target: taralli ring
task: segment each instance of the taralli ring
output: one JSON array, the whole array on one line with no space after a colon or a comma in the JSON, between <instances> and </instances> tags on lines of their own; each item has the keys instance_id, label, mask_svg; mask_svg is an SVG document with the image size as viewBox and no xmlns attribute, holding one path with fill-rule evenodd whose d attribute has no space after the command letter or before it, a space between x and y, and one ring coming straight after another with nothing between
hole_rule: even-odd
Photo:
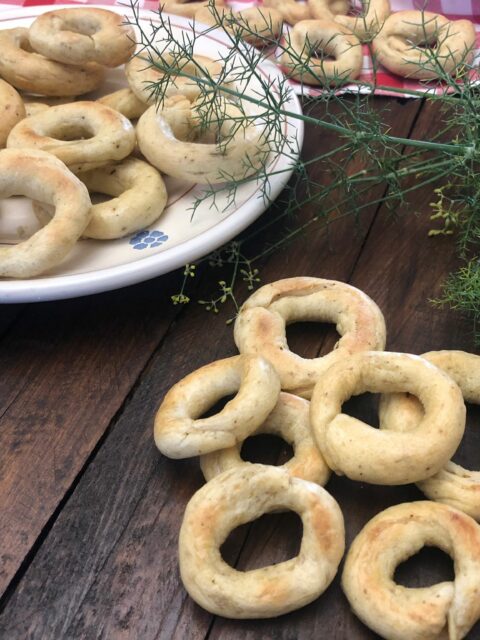
<instances>
[{"instance_id":1,"label":"taralli ring","mask_svg":"<svg viewBox=\"0 0 480 640\"><path fill-rule=\"evenodd\" d=\"M364 0L361 2L362 6L362 11L360 15L347 15L351 7L351 3L347 1L339 3L338 0L308 0L308 4L313 18L324 20L332 20L344 26L352 32L362 41L369 41L379 33L386 19L390 14L390 5L389 0Z\"/></svg>"},{"instance_id":2,"label":"taralli ring","mask_svg":"<svg viewBox=\"0 0 480 640\"><path fill-rule=\"evenodd\" d=\"M187 506L179 537L179 554L181 578L187 591L194 600L209 612L231 618L265 618L274 617L299 608L311 602L324 592L333 579L344 551L345 543L343 517L335 500L320 486L291 476L285 470L270 466L247 464L239 468L225 472L204 485L193 497ZM303 534L299 555L285 562L251 571L237 571L224 562L219 551L221 545L234 528L275 510L292 510L302 518Z\"/></svg>"},{"instance_id":3,"label":"taralli ring","mask_svg":"<svg viewBox=\"0 0 480 640\"><path fill-rule=\"evenodd\" d=\"M300 2L296 2L296 0L264 0L262 7L274 9L279 12L283 19L288 23L293 25L300 21L307 20L312 17L307 3Z\"/></svg>"},{"instance_id":4,"label":"taralli ring","mask_svg":"<svg viewBox=\"0 0 480 640\"><path fill-rule=\"evenodd\" d=\"M5 149L0 152L0 197L5 198L15 195L20 195L52 205L56 209L50 223L25 240L14 246L0 247L0 277L26 278L38 275L59 264L70 251L83 232L89 221L91 203L87 189L57 158L41 151L26 149Z\"/></svg>"},{"instance_id":5,"label":"taralli ring","mask_svg":"<svg viewBox=\"0 0 480 640\"><path fill-rule=\"evenodd\" d=\"M357 78L360 73L362 64L362 50L360 42L357 37L346 28L330 20L305 20L296 24L289 33L289 47L281 54L280 61L289 76L299 81L314 85L338 85Z\"/></svg>"},{"instance_id":6,"label":"taralli ring","mask_svg":"<svg viewBox=\"0 0 480 640\"><path fill-rule=\"evenodd\" d=\"M156 445L163 454L172 458L191 457L230 447L242 441L263 423L276 404L281 387L277 375L271 364L262 358L253 356L235 356L206 365L192 373L172 387L165 397L155 417L154 434ZM198 418L222 398L232 394L236 394L218 414L202 419Z\"/></svg>"},{"instance_id":7,"label":"taralli ring","mask_svg":"<svg viewBox=\"0 0 480 640\"><path fill-rule=\"evenodd\" d=\"M156 103L156 94L153 88L162 78L164 74L161 69L155 66L156 58L145 52L134 56L125 66L125 72L130 88L141 101L151 105ZM181 61L173 58L167 51L158 63L166 65L175 64L176 68L192 76L205 77L213 80L221 74L222 70L221 64L205 56L195 55L192 60ZM165 98L179 95L183 95L191 101L195 100L200 94L198 83L191 79L179 76L174 79L173 74L169 79L168 84L165 89Z\"/></svg>"},{"instance_id":8,"label":"taralli ring","mask_svg":"<svg viewBox=\"0 0 480 640\"><path fill-rule=\"evenodd\" d=\"M80 66L68 65L50 60L32 50L28 36L28 29L21 28L0 30L0 76L16 88L22 90L36 94L48 96L76 96L98 89L104 77L104 71L102 67L94 63L87 63Z\"/></svg>"},{"instance_id":9,"label":"taralli ring","mask_svg":"<svg viewBox=\"0 0 480 640\"><path fill-rule=\"evenodd\" d=\"M418 483L418 486L429 499L447 504L463 511L475 519L480 521L480 472L465 469L459 465L449 461L438 473L424 481ZM465 401L480 405L480 356L460 351L439 351L426 353L421 356L435 365L450 376L461 389ZM424 412L422 407L416 399L403 394L390 394L382 397L380 407L380 428L407 433L412 429L416 428L423 416Z\"/></svg>"},{"instance_id":10,"label":"taralli ring","mask_svg":"<svg viewBox=\"0 0 480 640\"><path fill-rule=\"evenodd\" d=\"M264 423L250 435L265 434L271 434L279 436L293 447L294 456L282 466L292 477L298 477L322 485L326 484L330 475L330 471L325 462L314 440L310 425L309 414L309 402L296 396L282 392L277 404ZM240 457L241 442L236 446L202 456L200 460L201 469L207 481L227 470L246 464Z\"/></svg>"},{"instance_id":11,"label":"taralli ring","mask_svg":"<svg viewBox=\"0 0 480 640\"><path fill-rule=\"evenodd\" d=\"M117 111L130 120L139 118L150 106L138 99L131 89L126 88L118 90L99 99L98 102L107 106Z\"/></svg>"},{"instance_id":12,"label":"taralli ring","mask_svg":"<svg viewBox=\"0 0 480 640\"><path fill-rule=\"evenodd\" d=\"M105 9L77 7L77 8L61 9L47 12L37 17L30 27L29 34L30 41L34 49L49 59L64 63L75 65L93 62L109 67L115 67L128 61L135 51L135 33L132 27L124 24L124 19L121 15Z\"/></svg>"},{"instance_id":13,"label":"taralli ring","mask_svg":"<svg viewBox=\"0 0 480 640\"><path fill-rule=\"evenodd\" d=\"M116 111L98 102L79 101L73 103L56 106L21 121L12 130L7 141L8 147L41 149L55 155L74 172L86 171L125 158L135 147L135 131L129 120Z\"/></svg>"},{"instance_id":14,"label":"taralli ring","mask_svg":"<svg viewBox=\"0 0 480 640\"><path fill-rule=\"evenodd\" d=\"M459 444L464 432L466 411L460 389L445 373L419 356L385 352L366 352L353 355L332 365L315 386L311 402L311 422L318 445L329 467L338 474L343 474L353 480L386 485L405 484L422 480L436 474L452 456ZM350 397L367 392L376 393L407 392L419 398L425 409L425 414L415 429L405 433L376 429L355 418L342 413L342 406Z\"/></svg>"},{"instance_id":15,"label":"taralli ring","mask_svg":"<svg viewBox=\"0 0 480 640\"><path fill-rule=\"evenodd\" d=\"M433 79L439 77L444 73L452 75L463 65L472 62L476 37L473 24L468 20L450 21L440 14L418 11L401 11L391 15L385 22L382 28L373 41L373 52L380 63L392 72L402 76L414 79Z\"/></svg>"},{"instance_id":16,"label":"taralli ring","mask_svg":"<svg viewBox=\"0 0 480 640\"><path fill-rule=\"evenodd\" d=\"M242 306L234 326L234 338L240 352L262 355L271 362L279 374L283 389L304 397L310 397L314 386L321 374L334 362L358 351L384 349L386 333L383 315L375 303L363 292L345 283L317 278L299 277L281 280L264 286L250 296ZM310 359L302 358L289 350L286 335L286 325L300 321L334 322L341 337L333 351L322 357Z\"/></svg>"},{"instance_id":17,"label":"taralli ring","mask_svg":"<svg viewBox=\"0 0 480 640\"><path fill-rule=\"evenodd\" d=\"M356 615L369 627L383 638L391 640L463 639L480 616L480 527L472 518L448 506L425 501L396 505L380 513L365 526L355 539L347 555L342 578L342 587ZM455 570L454 582L443 582L422 588L407 588L395 583L393 578L396 567L426 545L438 547L453 558Z\"/></svg>"},{"instance_id":18,"label":"taralli ring","mask_svg":"<svg viewBox=\"0 0 480 640\"><path fill-rule=\"evenodd\" d=\"M16 90L6 82L0 79L0 148L5 147L8 135L13 127L21 120L26 117L26 110L22 99Z\"/></svg>"},{"instance_id":19,"label":"taralli ring","mask_svg":"<svg viewBox=\"0 0 480 640\"><path fill-rule=\"evenodd\" d=\"M199 184L215 184L234 179L244 178L256 172L265 161L268 154L266 142L263 138L263 129L251 123L244 127L235 127L241 112L237 106L231 103L220 109L218 116L219 123L214 123L222 140L214 143L191 142L189 138L195 133L197 116L196 105L191 105L185 97L172 103L165 100L164 108L150 107L140 118L137 127L137 139L140 150L150 163L161 171L168 175Z\"/></svg>"},{"instance_id":20,"label":"taralli ring","mask_svg":"<svg viewBox=\"0 0 480 640\"><path fill-rule=\"evenodd\" d=\"M167 191L163 180L158 171L143 161L131 157L118 164L105 166L81 174L81 179L91 193L100 193L110 195L112 199L92 206L90 223L83 233L84 237L99 239L115 239L145 228L160 217L165 207L167 200ZM37 217L43 224L47 223L51 217L49 210L39 203L34 203L34 210Z\"/></svg>"}]
</instances>

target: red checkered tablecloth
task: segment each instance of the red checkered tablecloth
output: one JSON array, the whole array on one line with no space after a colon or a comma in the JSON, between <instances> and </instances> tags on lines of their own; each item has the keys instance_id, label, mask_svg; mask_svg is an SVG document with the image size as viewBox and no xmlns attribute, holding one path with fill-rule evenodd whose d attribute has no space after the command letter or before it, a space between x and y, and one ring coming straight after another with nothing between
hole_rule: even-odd
<instances>
[{"instance_id":1,"label":"red checkered tablecloth","mask_svg":"<svg viewBox=\"0 0 480 640\"><path fill-rule=\"evenodd\" d=\"M462 19L469 19L474 23L477 35L477 51L476 60L480 59L480 0L390 0L392 11L397 11L409 9L425 9L433 12L440 13L453 20ZM403 78L393 74L380 66L376 73L375 80L376 89L375 93L379 94L409 97L412 90L433 91L442 92L442 87ZM43 5L49 5L66 4L65 0L0 0L0 10L11 10L14 6L29 7ZM366 83L373 83L373 69L368 47L364 45L363 66L359 81ZM129 0L70 0L69 4L79 5L98 4L112 6L125 6ZM262 4L263 0L227 0L227 3L235 8L243 8ZM296 93L318 94L321 90L291 81ZM138 0L138 7L147 10L158 10L158 0ZM359 90L358 85L348 85L342 88L342 92Z\"/></svg>"}]
</instances>

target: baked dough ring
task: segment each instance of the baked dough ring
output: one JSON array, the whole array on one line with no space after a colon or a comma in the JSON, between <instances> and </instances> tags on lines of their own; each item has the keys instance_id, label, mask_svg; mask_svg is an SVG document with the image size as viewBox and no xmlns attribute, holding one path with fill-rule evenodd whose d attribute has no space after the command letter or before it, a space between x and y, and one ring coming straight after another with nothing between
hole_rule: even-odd
<instances>
[{"instance_id":1,"label":"baked dough ring","mask_svg":"<svg viewBox=\"0 0 480 640\"><path fill-rule=\"evenodd\" d=\"M90 92L98 88L103 80L104 72L102 67L94 63L87 63L80 66L68 65L49 60L37 53L33 52L29 42L28 29L24 28L17 28L13 29L0 30L0 76L18 89L37 94L49 96L75 96Z\"/></svg>"},{"instance_id":2,"label":"baked dough ring","mask_svg":"<svg viewBox=\"0 0 480 640\"><path fill-rule=\"evenodd\" d=\"M165 74L162 70L155 68L149 58L150 53L146 52L133 57L125 66L125 72L130 88L141 101L151 105L156 104L158 96L152 89L153 83L158 83ZM199 55L194 55L191 61L186 59L183 64L166 51L163 55L163 63L168 64L174 64L183 72L196 77L208 77L214 80L222 73L222 64L207 57ZM176 78L172 75L168 81L163 98L167 98L178 95L182 95L193 101L201 94L198 84L193 80L180 76Z\"/></svg>"},{"instance_id":3,"label":"baked dough ring","mask_svg":"<svg viewBox=\"0 0 480 640\"><path fill-rule=\"evenodd\" d=\"M450 460L438 473L417 485L425 494L430 499L450 505L466 513L477 520L480 520L480 472L468 470ZM480 404L480 356L460 351L440 351L426 353L421 356L447 373L459 386L466 401L476 404ZM402 394L390 394L382 397L380 407L380 428L404 432L414 429L422 419L424 412L422 407L416 399Z\"/></svg>"},{"instance_id":4,"label":"baked dough ring","mask_svg":"<svg viewBox=\"0 0 480 640\"><path fill-rule=\"evenodd\" d=\"M159 218L165 208L168 196L164 182L158 171L145 162L131 157L118 164L107 165L81 174L81 179L91 193L95 192L110 195L113 199L92 206L90 223L83 233L84 237L104 240L120 238L146 227ZM34 203L34 210L37 217L44 225L52 217L47 208L39 203Z\"/></svg>"},{"instance_id":5,"label":"baked dough ring","mask_svg":"<svg viewBox=\"0 0 480 640\"><path fill-rule=\"evenodd\" d=\"M309 398L317 380L332 363L345 358L352 352L368 350L380 350L385 347L386 333L383 315L375 303L363 292L345 283L317 278L297 277L282 280L263 286L247 299L242 306L234 327L234 340L240 352L262 355L271 362L278 372L281 380L282 388L294 394ZM334 322L341 337L333 351L322 357L310 359L302 358L289 350L286 335L286 325L299 321Z\"/></svg>"},{"instance_id":6,"label":"baked dough ring","mask_svg":"<svg viewBox=\"0 0 480 640\"><path fill-rule=\"evenodd\" d=\"M72 248L84 230L89 220L91 203L86 187L55 157L42 151L23 149L5 149L0 151L0 198L5 198L15 195L21 195L53 205L55 209L55 214L49 223L26 240L10 247L0 247L0 277L26 278L38 275L59 264Z\"/></svg>"},{"instance_id":7,"label":"baked dough ring","mask_svg":"<svg viewBox=\"0 0 480 640\"><path fill-rule=\"evenodd\" d=\"M135 51L135 32L131 26L124 24L124 19L121 15L105 9L86 7L53 10L42 14L36 18L30 27L29 36L31 44L36 51L52 60L73 65L82 65L88 62L94 62L109 67L115 67L127 62Z\"/></svg>"},{"instance_id":8,"label":"baked dough ring","mask_svg":"<svg viewBox=\"0 0 480 640\"><path fill-rule=\"evenodd\" d=\"M354 33L362 42L369 41L381 30L382 26L386 19L390 14L390 5L389 0L363 0L361 4L363 8L361 15L347 15L351 7L351 2L339 2L335 0L308 0L308 5L310 9L312 16L317 19L325 19L332 20L342 25Z\"/></svg>"},{"instance_id":9,"label":"baked dough ring","mask_svg":"<svg viewBox=\"0 0 480 640\"><path fill-rule=\"evenodd\" d=\"M235 356L208 364L190 374L172 387L165 397L155 417L154 434L156 445L163 454L173 458L192 457L233 446L247 437L264 421L277 403L280 390L280 385L277 374L269 362L257 356ZM222 398L235 393L235 397L218 413L210 417L197 419Z\"/></svg>"},{"instance_id":10,"label":"baked dough ring","mask_svg":"<svg viewBox=\"0 0 480 640\"><path fill-rule=\"evenodd\" d=\"M319 485L294 478L282 468L246 463L238 468L223 473L204 485L192 498L187 506L179 537L179 557L181 578L187 591L196 602L211 613L231 618L267 618L277 616L299 608L311 602L324 592L333 579L344 551L345 539L343 517L335 500ZM294 511L302 518L303 534L299 555L290 560L255 570L238 571L229 566L221 557L219 550L221 545L233 529L266 513L280 509Z\"/></svg>"},{"instance_id":11,"label":"baked dough ring","mask_svg":"<svg viewBox=\"0 0 480 640\"><path fill-rule=\"evenodd\" d=\"M151 107L140 117L136 129L139 148L148 161L165 174L198 184L213 184L222 183L232 179L241 179L255 173L265 161L268 152L266 142L263 138L263 129L252 124L245 127L238 128L230 139L224 145L191 142L185 139L195 131L195 108L185 99L172 102L166 101L163 108ZM226 103L226 107L219 110L226 116L222 120L219 133L224 138L229 135L233 127L239 124L234 120L242 113L234 103Z\"/></svg>"},{"instance_id":12,"label":"baked dough ring","mask_svg":"<svg viewBox=\"0 0 480 640\"><path fill-rule=\"evenodd\" d=\"M223 20L223 28L228 31L239 33L244 40L255 46L271 46L273 41L282 33L283 20L280 12L274 9L267 8L263 5L251 7L238 11L234 11L230 8L217 9L218 17L212 13L209 6L199 9L195 15L196 22L204 23L208 25L214 25L222 26L219 20Z\"/></svg>"},{"instance_id":13,"label":"baked dough ring","mask_svg":"<svg viewBox=\"0 0 480 640\"><path fill-rule=\"evenodd\" d=\"M7 147L28 148L37 148L54 154L74 172L86 171L122 159L131 153L135 145L135 131L129 120L116 111L98 102L80 101L53 107L23 120L14 127L7 140Z\"/></svg>"},{"instance_id":14,"label":"baked dough ring","mask_svg":"<svg viewBox=\"0 0 480 640\"><path fill-rule=\"evenodd\" d=\"M26 117L26 110L22 99L16 90L8 83L0 79L0 148L5 147L8 135L13 127L21 120Z\"/></svg>"},{"instance_id":15,"label":"baked dough ring","mask_svg":"<svg viewBox=\"0 0 480 640\"><path fill-rule=\"evenodd\" d=\"M314 85L338 85L357 78L361 71L363 56L360 42L356 36L343 26L331 20L305 20L295 24L289 34L289 45L283 52L280 58L281 63L289 76L299 81ZM320 59L312 57L315 52L321 52L327 54L328 58Z\"/></svg>"},{"instance_id":16,"label":"baked dough ring","mask_svg":"<svg viewBox=\"0 0 480 640\"><path fill-rule=\"evenodd\" d=\"M480 616L480 528L476 522L466 515L448 506L425 501L396 505L380 513L366 525L354 540L346 558L342 579L342 587L356 615L369 627L382 637L393 640L462 640ZM394 583L394 572L398 565L418 552L425 545L438 547L453 558L455 569L455 580L438 583L426 588L407 588Z\"/></svg>"},{"instance_id":17,"label":"baked dough ring","mask_svg":"<svg viewBox=\"0 0 480 640\"><path fill-rule=\"evenodd\" d=\"M337 473L345 475L351 479L376 484L394 485L420 481L433 475L450 459L461 441L465 426L465 407L460 389L445 373L419 356L385 352L362 352L337 362L328 369L315 386L311 402L311 422L318 445L329 467ZM425 409L425 415L416 428L406 433L375 429L357 419L342 413L342 404L352 397L366 392L377 393L408 392L418 397Z\"/></svg>"},{"instance_id":18,"label":"baked dough ring","mask_svg":"<svg viewBox=\"0 0 480 640\"><path fill-rule=\"evenodd\" d=\"M311 14L310 9L307 3L300 2L296 2L296 0L264 0L262 7L271 8L279 12L283 19L288 23L293 25L300 21L307 20L312 17Z\"/></svg>"},{"instance_id":19,"label":"baked dough ring","mask_svg":"<svg viewBox=\"0 0 480 640\"><path fill-rule=\"evenodd\" d=\"M418 11L401 11L391 15L385 22L380 32L373 40L373 51L380 63L386 68L398 75L414 79L433 79L441 76L442 72L452 75L464 64L472 62L476 37L473 24L468 20L450 21L440 14ZM421 47L425 44L435 45L434 54Z\"/></svg>"},{"instance_id":20,"label":"baked dough ring","mask_svg":"<svg viewBox=\"0 0 480 640\"><path fill-rule=\"evenodd\" d=\"M297 396L281 392L277 404L264 423L257 428L251 435L264 434L271 434L279 436L293 447L294 453L293 457L280 467L286 470L292 477L296 477L322 485L326 484L330 475L330 471L325 462L313 438L310 425L309 412L309 402ZM239 443L233 447L205 455L200 458L200 465L205 478L208 481L222 472L245 464L240 455L242 443Z\"/></svg>"},{"instance_id":21,"label":"baked dough ring","mask_svg":"<svg viewBox=\"0 0 480 640\"><path fill-rule=\"evenodd\" d=\"M130 120L138 119L148 108L150 106L138 99L131 89L125 88L106 95L97 101L117 111Z\"/></svg>"}]
</instances>

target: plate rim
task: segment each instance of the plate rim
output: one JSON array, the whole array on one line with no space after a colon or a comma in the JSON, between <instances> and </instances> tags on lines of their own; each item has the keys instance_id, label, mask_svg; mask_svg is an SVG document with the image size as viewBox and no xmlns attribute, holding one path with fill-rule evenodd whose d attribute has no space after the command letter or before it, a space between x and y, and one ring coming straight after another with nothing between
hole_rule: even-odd
<instances>
[{"instance_id":1,"label":"plate rim","mask_svg":"<svg viewBox=\"0 0 480 640\"><path fill-rule=\"evenodd\" d=\"M242 231L267 210L261 191L257 189L248 199L249 205L245 207L246 202L217 224L180 244L155 255L141 257L133 262L75 274L59 275L18 280L0 280L0 304L9 304L48 301L75 298L118 289L149 280L172 271L190 262L194 262L229 241ZM19 6L14 9L0 12L0 23L10 20L33 17L46 11L79 6L78 4L63 3L58 5L40 5L28 7ZM293 165L291 169L287 169L272 189L269 198L275 200L286 185L293 171ZM300 156L304 137L304 127L302 119L294 122L298 157ZM191 26L191 19L169 14L165 14L179 26ZM290 109L302 113L299 97L292 91L290 95ZM267 67L281 79L283 73L273 62L265 58L261 65ZM126 15L131 8L119 6L108 6L110 10ZM139 16L147 20L152 18L153 11L139 8ZM215 35L225 46L229 46L227 37L219 30ZM105 5L85 4L89 8L105 8ZM245 215L237 215L246 207ZM24 16L27 11L30 15Z\"/></svg>"}]
</instances>

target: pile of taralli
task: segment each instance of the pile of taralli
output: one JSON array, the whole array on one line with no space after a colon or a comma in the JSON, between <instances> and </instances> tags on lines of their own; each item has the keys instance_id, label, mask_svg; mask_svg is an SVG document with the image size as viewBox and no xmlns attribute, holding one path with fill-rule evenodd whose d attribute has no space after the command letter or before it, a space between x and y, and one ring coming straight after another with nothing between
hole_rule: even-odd
<instances>
[{"instance_id":1,"label":"pile of taralli","mask_svg":"<svg viewBox=\"0 0 480 640\"><path fill-rule=\"evenodd\" d=\"M342 579L343 590L358 618L386 640L462 639L480 617L480 524L480 475L450 462L465 433L465 401L480 403L480 357L460 351L431 352L422 356L385 352L386 330L382 312L367 295L346 283L300 276L264 285L245 301L235 321L234 339L241 354L209 364L188 375L168 391L155 417L154 434L158 450L174 459L198 456L207 483L188 502L179 536L180 573L186 589L193 599L211 613L232 618L265 618L278 616L308 604L320 596L333 581L346 548L342 513L334 498L323 488L332 472L366 483L386 485L417 484L430 500L400 504L383 511L366 524L347 552ZM287 561L251 571L237 571L223 560L219 549L232 530L268 512L294 510L304 523L299 555ZM455 580L420 589L406 588L394 583L395 568L426 545L437 546L454 559ZM322 357L307 360L288 350L285 325L301 321L335 323L340 338L334 350ZM262 433L277 434L293 447L293 457L283 466L256 465L242 460L239 452L246 437ZM379 430L342 412L342 405L351 397L367 392L381 393ZM220 412L202 418L220 399L235 394Z\"/></svg>"},{"instance_id":2,"label":"pile of taralli","mask_svg":"<svg viewBox=\"0 0 480 640\"><path fill-rule=\"evenodd\" d=\"M206 132L199 133L199 85L192 80L177 78L170 83L162 106L156 105L151 86L163 73L142 56L135 56L135 33L121 15L104 9L90 8L72 8L46 12L37 17L30 27L0 30L0 148L8 147L0 151L0 198L22 195L32 199L34 212L41 226L39 231L14 245L0 247L0 277L27 278L44 273L61 262L81 237L105 240L120 238L145 228L160 217L166 205L168 196L162 174L180 178L186 182L211 185L225 181L225 176L242 179L257 172L268 153L262 128L250 121L245 127L238 127L239 107L222 97L218 99L218 118ZM123 64L129 87L95 100L73 101L76 97L96 90L101 86L106 70ZM203 56L196 56L182 67L197 76L205 75L214 80L222 70L221 64ZM111 200L92 205L90 193L106 194Z\"/></svg>"}]
</instances>

